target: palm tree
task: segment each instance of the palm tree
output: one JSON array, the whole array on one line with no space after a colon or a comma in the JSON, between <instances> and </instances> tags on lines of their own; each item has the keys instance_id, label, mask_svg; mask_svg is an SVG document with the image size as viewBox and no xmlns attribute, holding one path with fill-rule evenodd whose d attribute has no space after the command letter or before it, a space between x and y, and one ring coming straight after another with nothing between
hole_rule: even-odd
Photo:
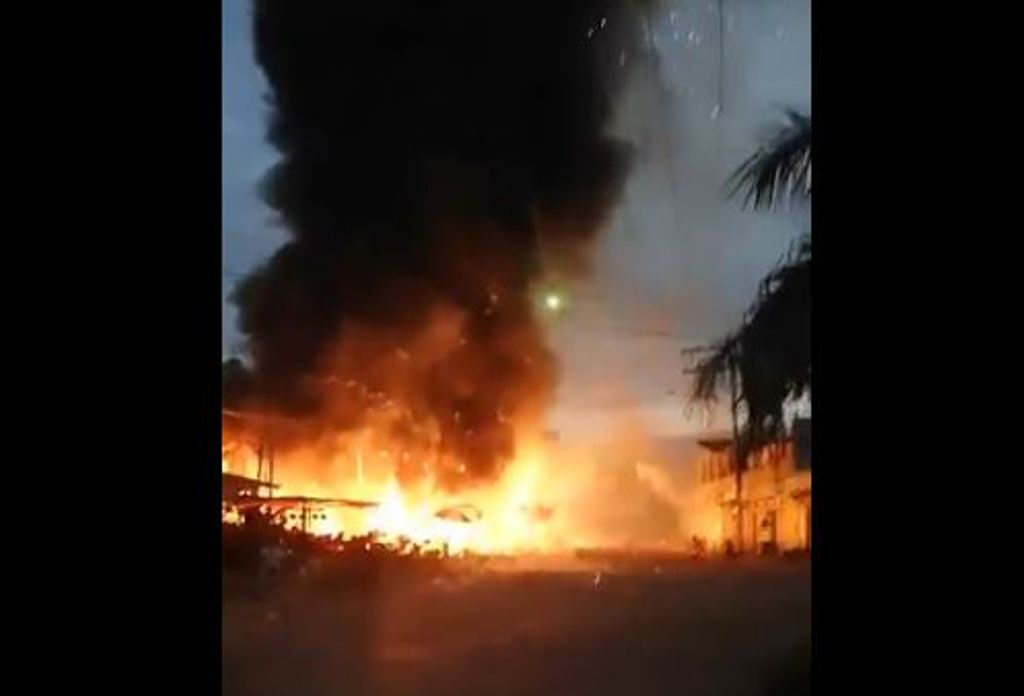
<instances>
[{"instance_id":1,"label":"palm tree","mask_svg":"<svg viewBox=\"0 0 1024 696\"><path fill-rule=\"evenodd\" d=\"M728 180L729 196L735 196L744 192L743 204L756 210L770 208L788 201L809 199L811 194L811 118L791 110L787 112L788 123L772 138L742 163Z\"/></svg>"},{"instance_id":2,"label":"palm tree","mask_svg":"<svg viewBox=\"0 0 1024 696\"><path fill-rule=\"evenodd\" d=\"M786 258L761 281L757 298L745 314L738 328L712 346L695 368L693 400L707 402L715 400L724 382L728 382L732 392L732 409L736 442L736 470L738 487L750 451L779 438L783 431L783 405L811 391L810 333L811 263L811 238L809 232L801 236ZM743 195L743 205L757 209L767 209L787 203L810 200L811 191L811 118L790 110L787 125L739 166L727 183L730 196ZM746 421L741 434L736 424L736 414L741 405L745 407Z\"/></svg>"}]
</instances>

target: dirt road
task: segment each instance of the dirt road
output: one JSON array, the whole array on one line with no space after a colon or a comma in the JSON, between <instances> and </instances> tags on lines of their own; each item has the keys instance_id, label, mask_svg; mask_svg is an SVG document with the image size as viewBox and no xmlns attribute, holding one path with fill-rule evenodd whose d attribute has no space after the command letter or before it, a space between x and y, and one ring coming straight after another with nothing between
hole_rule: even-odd
<instances>
[{"instance_id":1,"label":"dirt road","mask_svg":"<svg viewBox=\"0 0 1024 696\"><path fill-rule=\"evenodd\" d=\"M223 693L227 696L310 696L352 694L482 695L556 694L560 696L618 694L685 694L689 696L752 696L765 693L780 669L804 673L801 662L792 663L794 646L807 646L810 630L810 575L807 561L750 562L738 561L679 564L599 573L593 570L474 572L440 578L431 573L355 590L297 580L263 601L231 593L225 596L223 615Z\"/></svg>"}]
</instances>

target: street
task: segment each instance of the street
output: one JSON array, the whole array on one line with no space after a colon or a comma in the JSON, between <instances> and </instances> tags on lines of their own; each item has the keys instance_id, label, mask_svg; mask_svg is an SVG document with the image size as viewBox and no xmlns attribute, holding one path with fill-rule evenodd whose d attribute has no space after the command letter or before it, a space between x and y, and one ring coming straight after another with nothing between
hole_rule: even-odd
<instances>
[{"instance_id":1,"label":"street","mask_svg":"<svg viewBox=\"0 0 1024 696\"><path fill-rule=\"evenodd\" d=\"M226 593L223 611L223 693L227 696L350 694L583 694L686 694L690 696L769 694L778 680L794 680L809 673L810 574L807 560L747 560L649 564L642 568L572 567L557 569L502 568L448 573L403 573L401 578L383 578L369 587L347 587L306 578L293 580L267 598L258 600L241 593Z\"/></svg>"}]
</instances>

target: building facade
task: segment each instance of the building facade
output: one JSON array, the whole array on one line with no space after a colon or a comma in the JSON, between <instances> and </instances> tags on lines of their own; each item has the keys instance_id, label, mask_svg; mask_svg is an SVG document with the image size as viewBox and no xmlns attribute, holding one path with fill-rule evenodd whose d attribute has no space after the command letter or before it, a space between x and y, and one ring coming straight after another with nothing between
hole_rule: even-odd
<instances>
[{"instance_id":1,"label":"building facade","mask_svg":"<svg viewBox=\"0 0 1024 696\"><path fill-rule=\"evenodd\" d=\"M760 552L809 550L811 545L811 423L809 419L796 419L788 438L753 452L750 456L738 488L735 472L734 446L731 438L709 438L698 441L703 451L698 462L696 492L691 510L694 535L702 538L716 551Z\"/></svg>"}]
</instances>

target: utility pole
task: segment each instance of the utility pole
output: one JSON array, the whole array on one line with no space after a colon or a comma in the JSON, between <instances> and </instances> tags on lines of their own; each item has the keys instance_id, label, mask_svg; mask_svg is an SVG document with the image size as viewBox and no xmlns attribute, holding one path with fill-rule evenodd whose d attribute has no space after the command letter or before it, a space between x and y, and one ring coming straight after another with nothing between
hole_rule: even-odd
<instances>
[{"instance_id":1,"label":"utility pole","mask_svg":"<svg viewBox=\"0 0 1024 696\"><path fill-rule=\"evenodd\" d=\"M269 475L268 497L273 498L274 478L274 449L272 444L268 445L269 454L268 461Z\"/></svg>"},{"instance_id":2,"label":"utility pole","mask_svg":"<svg viewBox=\"0 0 1024 696\"><path fill-rule=\"evenodd\" d=\"M725 37L724 0L718 0L718 10L717 14L718 24L718 42L717 87L716 102L719 116L724 108L724 57Z\"/></svg>"}]
</instances>

